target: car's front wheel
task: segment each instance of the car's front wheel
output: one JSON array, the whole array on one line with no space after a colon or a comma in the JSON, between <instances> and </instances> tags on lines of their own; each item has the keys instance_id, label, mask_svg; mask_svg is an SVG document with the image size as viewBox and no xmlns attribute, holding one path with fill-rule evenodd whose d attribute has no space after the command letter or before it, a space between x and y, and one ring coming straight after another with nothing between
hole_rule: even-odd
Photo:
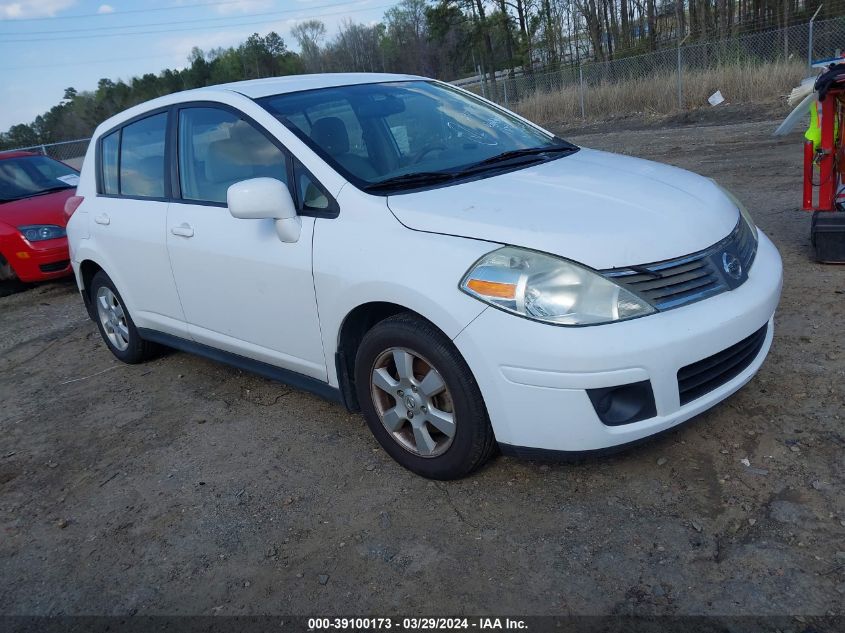
<instances>
[{"instance_id":1,"label":"car's front wheel","mask_svg":"<svg viewBox=\"0 0 845 633\"><path fill-rule=\"evenodd\" d=\"M112 353L120 360L126 363L133 364L141 362L151 355L154 345L141 338L129 313L119 293L111 280L105 272L99 271L93 277L90 289L90 296L93 303L97 326L106 344Z\"/></svg>"},{"instance_id":2,"label":"car's front wheel","mask_svg":"<svg viewBox=\"0 0 845 633\"><path fill-rule=\"evenodd\" d=\"M420 475L435 479L453 479L463 477L482 465L494 452L495 440L480 390L468 366L448 337L424 320L409 314L400 314L380 322L365 334L356 356L355 379L358 398L368 426L385 451L404 467Z\"/></svg>"}]
</instances>

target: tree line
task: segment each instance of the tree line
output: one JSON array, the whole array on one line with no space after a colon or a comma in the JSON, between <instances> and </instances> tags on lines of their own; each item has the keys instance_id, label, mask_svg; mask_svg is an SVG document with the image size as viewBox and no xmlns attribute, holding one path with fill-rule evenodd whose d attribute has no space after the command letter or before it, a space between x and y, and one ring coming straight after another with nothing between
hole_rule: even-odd
<instances>
[{"instance_id":1,"label":"tree line","mask_svg":"<svg viewBox=\"0 0 845 633\"><path fill-rule=\"evenodd\" d=\"M168 69L125 80L101 79L95 90L83 91L67 88L61 101L31 123L14 125L0 136L0 149L50 143L89 136L101 121L122 110L155 97L182 90L240 80L312 72L401 72L450 80L480 73L493 84L502 73L529 73L553 70L584 61L603 61L650 52L671 45L684 38L690 41L734 37L743 33L777 29L807 21L820 5L818 0L402 0L374 24L361 24L346 18L332 37L323 22L314 18L298 23L289 33L298 46L298 52L291 51L278 33L254 34L239 46L209 50L193 49L183 69ZM845 0L825 1L818 19L841 15Z\"/></svg>"}]
</instances>

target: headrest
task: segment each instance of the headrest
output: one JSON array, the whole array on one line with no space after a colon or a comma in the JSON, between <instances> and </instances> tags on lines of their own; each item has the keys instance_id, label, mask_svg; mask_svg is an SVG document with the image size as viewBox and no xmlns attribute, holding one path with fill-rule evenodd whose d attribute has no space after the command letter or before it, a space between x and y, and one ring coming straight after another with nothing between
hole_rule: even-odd
<instances>
[{"instance_id":1,"label":"headrest","mask_svg":"<svg viewBox=\"0 0 845 633\"><path fill-rule=\"evenodd\" d=\"M313 125L310 135L311 139L331 156L338 156L349 152L349 138L346 127L341 119L337 117L326 117L316 121Z\"/></svg>"}]
</instances>

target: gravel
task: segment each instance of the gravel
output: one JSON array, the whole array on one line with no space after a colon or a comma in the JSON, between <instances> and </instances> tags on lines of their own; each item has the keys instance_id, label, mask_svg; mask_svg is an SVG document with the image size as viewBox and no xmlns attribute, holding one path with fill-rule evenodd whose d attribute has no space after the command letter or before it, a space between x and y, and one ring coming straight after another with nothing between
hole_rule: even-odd
<instances>
[{"instance_id":1,"label":"gravel","mask_svg":"<svg viewBox=\"0 0 845 633\"><path fill-rule=\"evenodd\" d=\"M783 255L786 275L771 354L757 377L729 400L670 433L618 456L540 467L529 462L499 457L466 481L432 483L408 473L381 452L360 417L324 400L204 359L173 352L139 366L122 366L106 351L71 281L31 286L0 299L0 454L0 600L5 614L458 614L812 614L843 613L844 568L836 557L845 539L842 389L845 361L841 331L845 267L822 266L809 261L809 216L800 213L801 133L773 140L773 121L715 126L627 129L621 124L572 139L579 143L671 162L718 179L742 198ZM752 474L737 462L743 458L769 475ZM673 467L655 469L660 458Z\"/></svg>"}]
</instances>

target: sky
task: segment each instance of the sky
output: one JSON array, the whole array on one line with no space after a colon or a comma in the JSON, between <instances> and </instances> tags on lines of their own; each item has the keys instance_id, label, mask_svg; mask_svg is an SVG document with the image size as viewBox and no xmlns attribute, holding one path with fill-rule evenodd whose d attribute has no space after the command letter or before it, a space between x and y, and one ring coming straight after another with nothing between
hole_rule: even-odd
<instances>
[{"instance_id":1,"label":"sky","mask_svg":"<svg viewBox=\"0 0 845 633\"><path fill-rule=\"evenodd\" d=\"M253 32L265 35L272 30L280 34L290 49L297 50L296 42L290 35L291 26L315 17L326 23L328 37L332 37L345 19L368 24L381 20L385 10L398 0L106 0L0 0L0 132L17 123L29 123L61 100L67 86L82 91L95 89L100 78L126 79L146 73L157 73L165 68L183 68L194 45L204 50L240 44Z\"/></svg>"}]
</instances>

